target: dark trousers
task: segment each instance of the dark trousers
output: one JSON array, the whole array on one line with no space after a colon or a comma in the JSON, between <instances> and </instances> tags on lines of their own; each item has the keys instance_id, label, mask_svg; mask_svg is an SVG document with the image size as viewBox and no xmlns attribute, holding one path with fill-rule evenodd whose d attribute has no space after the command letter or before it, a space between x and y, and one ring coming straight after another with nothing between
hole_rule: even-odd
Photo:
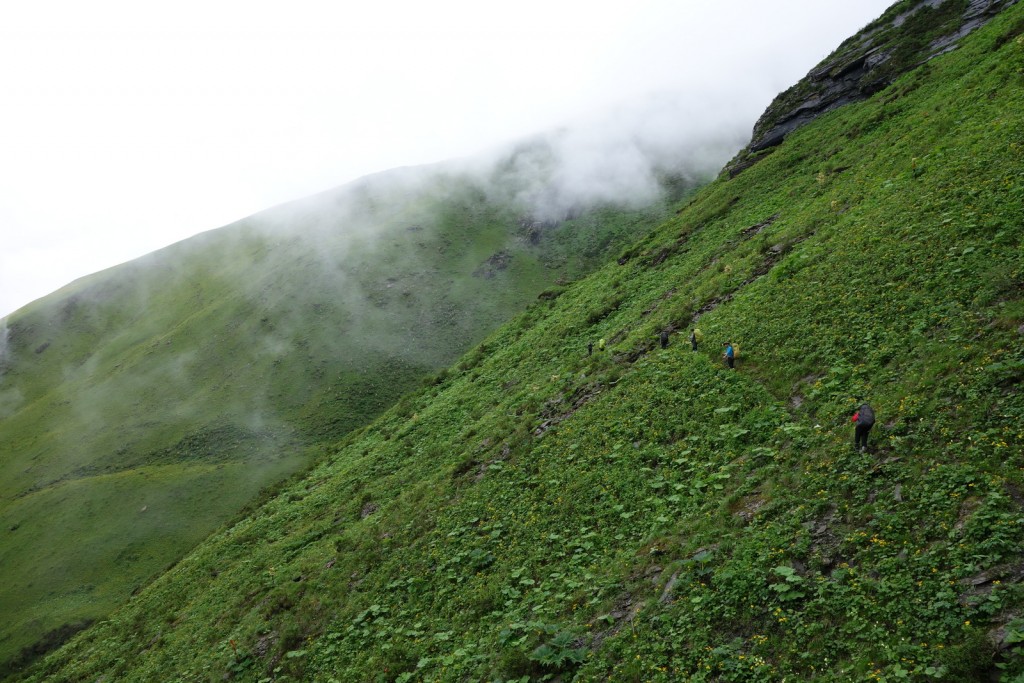
<instances>
[{"instance_id":1,"label":"dark trousers","mask_svg":"<svg viewBox=\"0 0 1024 683\"><path fill-rule=\"evenodd\" d=\"M726 362L728 366L730 369L734 369L735 358L730 356L726 356Z\"/></svg>"},{"instance_id":2,"label":"dark trousers","mask_svg":"<svg viewBox=\"0 0 1024 683\"><path fill-rule=\"evenodd\" d=\"M868 445L868 435L873 425L865 425L857 424L855 427L855 448L862 448L867 449Z\"/></svg>"}]
</instances>

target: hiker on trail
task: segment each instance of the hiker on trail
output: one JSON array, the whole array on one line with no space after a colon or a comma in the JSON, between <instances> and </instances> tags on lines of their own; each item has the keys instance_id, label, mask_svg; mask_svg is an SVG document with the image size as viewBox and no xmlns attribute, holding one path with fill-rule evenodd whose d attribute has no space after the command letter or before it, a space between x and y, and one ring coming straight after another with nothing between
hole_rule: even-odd
<instances>
[{"instance_id":1,"label":"hiker on trail","mask_svg":"<svg viewBox=\"0 0 1024 683\"><path fill-rule=\"evenodd\" d=\"M868 446L868 435L875 422L875 418L873 410L867 403L862 403L850 420L855 424L855 449L865 452Z\"/></svg>"},{"instance_id":2,"label":"hiker on trail","mask_svg":"<svg viewBox=\"0 0 1024 683\"><path fill-rule=\"evenodd\" d=\"M592 355L594 345L592 341L588 343L588 356Z\"/></svg>"},{"instance_id":3,"label":"hiker on trail","mask_svg":"<svg viewBox=\"0 0 1024 683\"><path fill-rule=\"evenodd\" d=\"M698 351L698 343L702 336L700 332L697 328L693 328L690 335L689 339L691 344L692 351Z\"/></svg>"},{"instance_id":4,"label":"hiker on trail","mask_svg":"<svg viewBox=\"0 0 1024 683\"><path fill-rule=\"evenodd\" d=\"M663 330L660 334L660 338L661 348L663 349L667 347L669 342L669 330Z\"/></svg>"},{"instance_id":5,"label":"hiker on trail","mask_svg":"<svg viewBox=\"0 0 1024 683\"><path fill-rule=\"evenodd\" d=\"M725 350L723 357L727 366L731 369L735 369L735 350L731 342L724 342Z\"/></svg>"}]
</instances>

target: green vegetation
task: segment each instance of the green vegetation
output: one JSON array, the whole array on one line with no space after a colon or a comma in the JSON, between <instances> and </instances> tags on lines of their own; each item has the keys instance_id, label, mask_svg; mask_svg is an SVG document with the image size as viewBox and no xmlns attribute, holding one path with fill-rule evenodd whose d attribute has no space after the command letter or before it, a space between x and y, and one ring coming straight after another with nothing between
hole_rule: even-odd
<instances>
[{"instance_id":1,"label":"green vegetation","mask_svg":"<svg viewBox=\"0 0 1024 683\"><path fill-rule=\"evenodd\" d=\"M720 177L679 213L593 275L548 294L431 382L329 448L313 469L210 538L105 620L93 625L28 673L27 680L565 681L977 680L1024 677L1024 567L1020 552L1024 538L1024 227L1024 42L1018 33L1024 7L1015 4L953 51L908 74L866 102L844 107L795 132L770 155L734 178ZM854 452L849 417L861 397L869 399L878 415L870 453ZM725 370L719 355L727 338L743 349L735 371ZM682 338L697 316L705 337L696 354ZM679 332L667 350L658 349L657 334L668 326ZM607 338L608 349L587 356L587 341Z\"/></svg>"},{"instance_id":2,"label":"green vegetation","mask_svg":"<svg viewBox=\"0 0 1024 683\"><path fill-rule=\"evenodd\" d=\"M0 358L0 595L0 664L27 662L129 598L260 493L318 458L321 445L369 422L404 393L422 385L423 377L444 367L543 292L577 278L607 260L670 213L690 185L682 181L655 204L629 210L599 203L555 220L534 218L528 206L511 199L524 181L513 163L489 180L447 166L394 171L267 212L79 281L5 320L5 352Z\"/></svg>"}]
</instances>

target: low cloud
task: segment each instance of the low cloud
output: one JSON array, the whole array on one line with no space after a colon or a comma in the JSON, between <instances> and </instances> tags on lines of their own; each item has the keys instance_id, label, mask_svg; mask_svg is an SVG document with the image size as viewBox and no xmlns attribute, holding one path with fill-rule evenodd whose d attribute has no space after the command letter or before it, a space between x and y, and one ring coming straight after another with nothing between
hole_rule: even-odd
<instances>
[{"instance_id":1,"label":"low cloud","mask_svg":"<svg viewBox=\"0 0 1024 683\"><path fill-rule=\"evenodd\" d=\"M642 97L522 143L511 150L503 149L476 160L477 172L488 171L493 181L504 184L488 189L522 204L540 220L560 220L568 214L607 204L636 208L658 200L666 181L683 179L693 183L710 179L748 141L755 108L713 91L701 93L665 94Z\"/></svg>"}]
</instances>

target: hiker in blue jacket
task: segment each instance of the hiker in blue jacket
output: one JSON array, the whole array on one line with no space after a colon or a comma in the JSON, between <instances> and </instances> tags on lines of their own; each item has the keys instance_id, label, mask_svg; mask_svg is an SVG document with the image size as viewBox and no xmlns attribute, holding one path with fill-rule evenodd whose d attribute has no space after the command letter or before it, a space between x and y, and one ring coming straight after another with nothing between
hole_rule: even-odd
<instances>
[{"instance_id":1,"label":"hiker in blue jacket","mask_svg":"<svg viewBox=\"0 0 1024 683\"><path fill-rule=\"evenodd\" d=\"M735 369L735 351L733 346L731 342L725 342L724 345L726 347L723 356L727 366L731 369Z\"/></svg>"}]
</instances>

